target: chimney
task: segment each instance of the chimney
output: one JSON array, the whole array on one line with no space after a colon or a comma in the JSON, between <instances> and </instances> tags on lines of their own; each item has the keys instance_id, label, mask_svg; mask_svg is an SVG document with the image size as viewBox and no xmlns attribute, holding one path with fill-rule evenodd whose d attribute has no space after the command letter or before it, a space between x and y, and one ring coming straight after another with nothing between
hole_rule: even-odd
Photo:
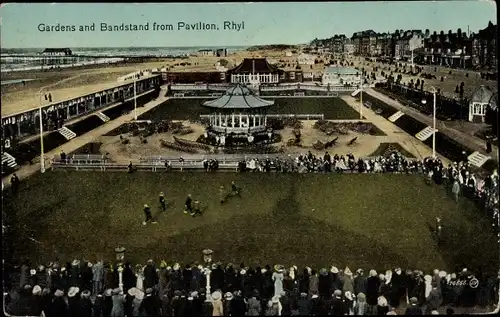
<instances>
[{"instance_id":1,"label":"chimney","mask_svg":"<svg viewBox=\"0 0 500 317\"><path fill-rule=\"evenodd\" d=\"M252 63L252 74L255 74L255 61L253 58Z\"/></svg>"}]
</instances>

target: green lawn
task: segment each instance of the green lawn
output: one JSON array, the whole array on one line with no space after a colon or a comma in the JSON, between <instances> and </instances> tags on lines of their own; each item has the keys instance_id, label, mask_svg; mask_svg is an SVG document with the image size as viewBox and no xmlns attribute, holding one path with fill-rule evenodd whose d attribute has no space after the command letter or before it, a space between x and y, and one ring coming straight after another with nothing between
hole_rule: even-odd
<instances>
[{"instance_id":1,"label":"green lawn","mask_svg":"<svg viewBox=\"0 0 500 317\"><path fill-rule=\"evenodd\" d=\"M333 98L276 98L274 106L270 107L268 113L273 114L324 114L326 120L343 119L358 119L360 114L341 99L332 97ZM139 117L142 120L197 120L201 114L207 114L212 113L210 109L201 106L202 102L208 99L171 99ZM269 100L270 98L264 98Z\"/></svg>"},{"instance_id":2,"label":"green lawn","mask_svg":"<svg viewBox=\"0 0 500 317\"><path fill-rule=\"evenodd\" d=\"M183 262L201 260L201 252L205 247L214 250L214 260L251 264L277 263L303 265L328 266L384 269L398 267L430 270L436 268L453 269L466 265L470 270L482 266L484 270L495 270L495 237L470 203L466 201L456 204L439 185L427 185L419 175L369 175L250 173L243 174L225 173L171 173L73 172L56 171L30 178L15 201L5 203L4 210L18 232L8 235L19 258L30 255L33 260L49 261L59 256L61 260L75 257L93 259L100 257L111 260L115 246L124 245L130 260L143 262L149 258ZM143 226L143 203L151 204L154 214L158 212L158 194L163 190L169 203L168 212L158 215L158 224ZM194 219L182 213L185 198L188 192L208 206L203 216ZM219 187L222 183L227 188L233 179L243 188L242 198L234 197L224 206L218 205ZM443 218L445 242L439 248L431 235L431 229L438 215ZM39 244L23 238L28 232L32 232Z\"/></svg>"}]
</instances>

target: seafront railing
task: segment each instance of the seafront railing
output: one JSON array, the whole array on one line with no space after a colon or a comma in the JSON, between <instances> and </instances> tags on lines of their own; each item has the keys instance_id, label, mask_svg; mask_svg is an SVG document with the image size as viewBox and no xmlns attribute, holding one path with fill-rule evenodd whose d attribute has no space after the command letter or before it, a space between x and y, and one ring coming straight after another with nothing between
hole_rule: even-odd
<instances>
[{"instance_id":1,"label":"seafront railing","mask_svg":"<svg viewBox=\"0 0 500 317\"><path fill-rule=\"evenodd\" d=\"M268 91L288 91L301 90L312 91L335 92L343 92L354 91L357 87L333 86L318 85L315 83L295 83L293 84L280 84L276 86L260 86L259 90L263 92ZM209 90L214 91L225 91L233 86L230 84L172 84L169 88L173 91L205 91Z\"/></svg>"}]
</instances>

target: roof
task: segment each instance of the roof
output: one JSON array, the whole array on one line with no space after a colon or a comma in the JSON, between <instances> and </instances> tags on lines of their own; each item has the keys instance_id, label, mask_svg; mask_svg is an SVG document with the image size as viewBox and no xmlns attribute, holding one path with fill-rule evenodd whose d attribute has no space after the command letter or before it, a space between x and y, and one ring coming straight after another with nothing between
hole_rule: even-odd
<instances>
[{"instance_id":1,"label":"roof","mask_svg":"<svg viewBox=\"0 0 500 317\"><path fill-rule=\"evenodd\" d=\"M71 49L67 48L47 48L42 52L46 53L51 52L60 52L69 53L67 52L71 53Z\"/></svg>"},{"instance_id":2,"label":"roof","mask_svg":"<svg viewBox=\"0 0 500 317\"><path fill-rule=\"evenodd\" d=\"M279 71L277 68L270 64L268 62L265 58L245 58L239 65L229 71L232 73L274 73Z\"/></svg>"},{"instance_id":3,"label":"roof","mask_svg":"<svg viewBox=\"0 0 500 317\"><path fill-rule=\"evenodd\" d=\"M326 68L325 73L344 74L353 74L360 73L360 71L355 69L355 68L348 67L330 66Z\"/></svg>"},{"instance_id":4,"label":"roof","mask_svg":"<svg viewBox=\"0 0 500 317\"><path fill-rule=\"evenodd\" d=\"M214 108L235 109L247 109L260 108L274 105L274 101L270 101L262 99L254 95L249 89L244 86L240 84L236 84L236 85L228 89L225 94L221 97L217 99L203 102L203 106Z\"/></svg>"},{"instance_id":5,"label":"roof","mask_svg":"<svg viewBox=\"0 0 500 317\"><path fill-rule=\"evenodd\" d=\"M488 104L492 101L493 93L490 89L482 85L482 86L473 93L471 98L471 102L474 103L481 103Z\"/></svg>"}]
</instances>

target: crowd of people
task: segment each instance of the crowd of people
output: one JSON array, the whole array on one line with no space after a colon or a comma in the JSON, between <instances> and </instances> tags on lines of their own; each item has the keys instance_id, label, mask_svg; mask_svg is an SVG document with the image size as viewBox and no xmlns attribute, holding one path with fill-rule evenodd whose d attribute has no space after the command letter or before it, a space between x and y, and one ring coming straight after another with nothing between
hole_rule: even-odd
<instances>
[{"instance_id":1,"label":"crowd of people","mask_svg":"<svg viewBox=\"0 0 500 317\"><path fill-rule=\"evenodd\" d=\"M500 277L476 276L465 268L459 274L436 270L427 276L421 271L397 268L380 273L372 269L366 275L362 268L353 272L347 267L342 270L333 266L317 270L307 267L300 270L295 266L286 268L282 265L256 267L208 262L201 266L196 262L182 266L178 263L169 266L164 260L157 266L152 259L144 266L121 261L105 263L75 260L71 263L52 263L35 267L26 262L16 269L12 280L7 281L10 287L4 295L7 313L17 316L75 316L97 317L224 316L358 315L433 314L454 314L454 307L465 306L485 306L498 302L498 288Z\"/></svg>"}]
</instances>

